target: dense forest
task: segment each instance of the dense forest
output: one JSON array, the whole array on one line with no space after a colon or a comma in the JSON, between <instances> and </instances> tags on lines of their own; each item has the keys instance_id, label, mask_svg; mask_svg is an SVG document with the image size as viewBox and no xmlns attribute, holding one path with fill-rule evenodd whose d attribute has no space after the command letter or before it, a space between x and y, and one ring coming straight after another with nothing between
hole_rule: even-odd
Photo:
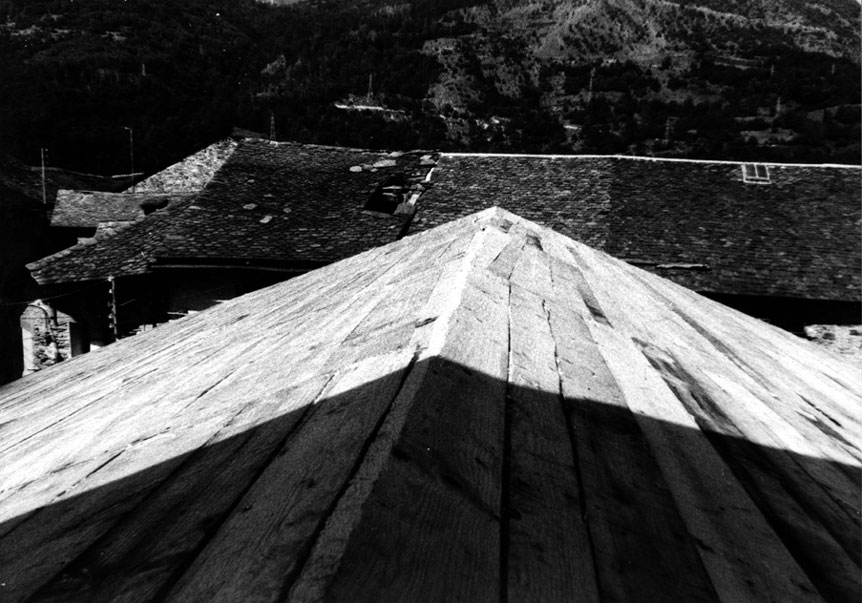
<instances>
[{"instance_id":1,"label":"dense forest","mask_svg":"<svg viewBox=\"0 0 862 603\"><path fill-rule=\"evenodd\" d=\"M662 44L646 53L640 40L650 32L621 27L629 14L612 2L610 16L592 15L590 23L562 23L556 16L563 2L545 1L546 11L512 21L494 2L471 0L413 0L401 4L374 0L352 2L312 1L282 7L248 0L0 0L0 149L34 165L46 147L50 165L100 173L155 171L240 127L285 139L376 148L421 148L539 152L633 153L715 158L860 163L860 76L852 39L844 53L826 47L810 50L760 24L740 26L692 11L655 16L668 22ZM639 11L654 10L645 0L634 6Z\"/></svg>"}]
</instances>

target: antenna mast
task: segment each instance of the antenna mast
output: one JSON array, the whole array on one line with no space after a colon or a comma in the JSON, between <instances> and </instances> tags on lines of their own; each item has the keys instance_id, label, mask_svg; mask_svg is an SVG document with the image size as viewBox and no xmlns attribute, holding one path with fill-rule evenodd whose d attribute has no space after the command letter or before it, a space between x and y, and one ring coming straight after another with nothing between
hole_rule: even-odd
<instances>
[{"instance_id":1,"label":"antenna mast","mask_svg":"<svg viewBox=\"0 0 862 603\"><path fill-rule=\"evenodd\" d=\"M136 184L134 181L135 177L134 166L134 155L133 132L133 127L123 127L123 129L128 130L129 134L130 154L130 166L131 172L130 176L132 179L132 193L136 193Z\"/></svg>"},{"instance_id":2,"label":"antenna mast","mask_svg":"<svg viewBox=\"0 0 862 603\"><path fill-rule=\"evenodd\" d=\"M41 148L41 169L42 191L42 196L43 204L47 205L46 178L46 158L47 148Z\"/></svg>"}]
</instances>

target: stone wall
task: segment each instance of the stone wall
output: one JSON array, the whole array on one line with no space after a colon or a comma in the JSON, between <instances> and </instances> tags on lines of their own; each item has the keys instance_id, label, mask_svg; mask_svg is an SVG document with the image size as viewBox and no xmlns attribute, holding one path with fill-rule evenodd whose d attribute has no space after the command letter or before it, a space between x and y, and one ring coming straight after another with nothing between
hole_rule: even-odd
<instances>
[{"instance_id":1,"label":"stone wall","mask_svg":"<svg viewBox=\"0 0 862 603\"><path fill-rule=\"evenodd\" d=\"M805 327L805 334L808 339L835 352L856 360L862 360L862 325L847 326L841 325L810 325Z\"/></svg>"},{"instance_id":2,"label":"stone wall","mask_svg":"<svg viewBox=\"0 0 862 603\"><path fill-rule=\"evenodd\" d=\"M23 371L24 375L44 369L72 357L70 330L71 317L55 310L46 304L37 301L29 305L20 317L20 321L23 344L24 363Z\"/></svg>"}]
</instances>

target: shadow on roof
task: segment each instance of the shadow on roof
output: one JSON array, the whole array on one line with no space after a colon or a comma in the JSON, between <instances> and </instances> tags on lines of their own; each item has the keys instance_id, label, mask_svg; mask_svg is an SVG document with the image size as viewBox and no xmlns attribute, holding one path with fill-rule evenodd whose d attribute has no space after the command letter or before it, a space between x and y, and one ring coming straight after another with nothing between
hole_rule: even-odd
<instances>
[{"instance_id":1,"label":"shadow on roof","mask_svg":"<svg viewBox=\"0 0 862 603\"><path fill-rule=\"evenodd\" d=\"M71 464L45 474L32 467L31 479L0 503L6 513L0 528L0 592L4 601L234 601L283 600L380 601L478 601L643 600L647 601L858 600L860 554L859 467L757 444L733 434L733 427L702 392L690 397L667 376L683 407L698 402L698 429L633 413L623 402L563 396L564 383L554 392L507 382L458 363L437 357L407 364L354 388L332 390L333 375L243 400L181 455L170 437L187 444L198 427L178 413L159 431L88 467ZM61 501L27 510L28 499L52 487ZM74 494L82 478L102 485Z\"/></svg>"}]
</instances>

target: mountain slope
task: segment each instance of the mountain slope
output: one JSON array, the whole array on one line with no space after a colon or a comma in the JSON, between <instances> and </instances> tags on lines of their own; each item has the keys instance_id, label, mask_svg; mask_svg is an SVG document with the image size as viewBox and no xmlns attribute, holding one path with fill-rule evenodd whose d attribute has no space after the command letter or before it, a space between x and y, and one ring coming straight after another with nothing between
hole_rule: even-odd
<instances>
[{"instance_id":1,"label":"mountain slope","mask_svg":"<svg viewBox=\"0 0 862 603\"><path fill-rule=\"evenodd\" d=\"M718 158L859 162L859 5L851 0L782 0L673 2L654 0L463 0L257 2L253 0L139 0L121 3L105 0L0 0L0 148L34 164L46 146L55 165L93 172L128 172L132 143L136 170L151 171L173 162L239 126L285 139L378 148L433 148L542 152L636 153Z\"/></svg>"}]
</instances>

